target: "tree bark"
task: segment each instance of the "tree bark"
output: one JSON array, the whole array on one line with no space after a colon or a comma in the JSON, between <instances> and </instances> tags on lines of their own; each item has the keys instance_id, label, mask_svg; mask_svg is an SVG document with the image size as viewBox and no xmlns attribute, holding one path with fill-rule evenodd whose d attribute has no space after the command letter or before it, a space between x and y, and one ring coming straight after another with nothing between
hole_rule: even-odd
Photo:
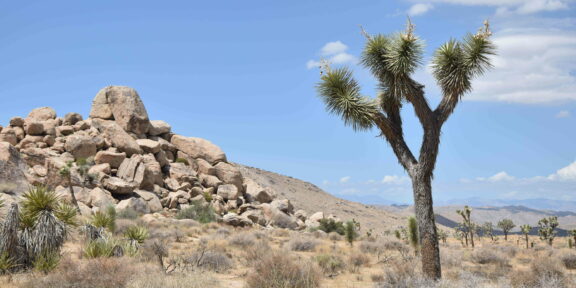
<instances>
[{"instance_id":1,"label":"tree bark","mask_svg":"<svg viewBox=\"0 0 576 288\"><path fill-rule=\"evenodd\" d=\"M529 249L529 241L528 234L525 234L526 249Z\"/></svg>"},{"instance_id":2,"label":"tree bark","mask_svg":"<svg viewBox=\"0 0 576 288\"><path fill-rule=\"evenodd\" d=\"M420 172L412 177L416 219L418 223L421 245L422 269L424 276L429 279L441 279L440 253L439 252L438 239L433 209L433 205L431 183L431 176L421 175L425 173Z\"/></svg>"},{"instance_id":3,"label":"tree bark","mask_svg":"<svg viewBox=\"0 0 576 288\"><path fill-rule=\"evenodd\" d=\"M81 211L79 205L74 193L72 182L72 177L70 174L68 179L69 189L71 195L72 203L76 208L77 211L80 215Z\"/></svg>"},{"instance_id":4,"label":"tree bark","mask_svg":"<svg viewBox=\"0 0 576 288\"><path fill-rule=\"evenodd\" d=\"M504 230L503 230L505 238L505 241L507 241L508 231Z\"/></svg>"}]
</instances>

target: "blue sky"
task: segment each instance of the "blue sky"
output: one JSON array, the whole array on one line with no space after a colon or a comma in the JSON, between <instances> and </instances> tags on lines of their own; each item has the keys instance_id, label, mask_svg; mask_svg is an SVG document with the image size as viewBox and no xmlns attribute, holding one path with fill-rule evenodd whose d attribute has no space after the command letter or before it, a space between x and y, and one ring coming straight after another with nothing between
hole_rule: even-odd
<instances>
[{"instance_id":1,"label":"blue sky","mask_svg":"<svg viewBox=\"0 0 576 288\"><path fill-rule=\"evenodd\" d=\"M444 127L434 185L434 196L437 201L471 197L517 199L541 198L576 200L576 2L567 0L474 0L332 1L178 1L57 1L0 1L0 125L6 125L12 116L24 116L34 107L51 106L61 115L74 111L87 116L92 99L99 89L108 85L128 85L138 90L152 119L166 120L178 134L207 138L222 147L230 160L307 180L338 196L370 203L410 203L412 196L410 184L387 144L374 131L355 133L335 116L326 113L314 87L319 79L319 71L313 65L323 56L334 64L352 67L366 95L374 95L376 84L371 76L356 63L364 43L358 24L371 33L391 33L404 29L407 15L411 15L418 35L426 41L426 62L436 47L452 37L459 38L478 29L485 19L490 19L500 54L493 59L496 68L474 83L475 90L467 96ZM407 141L414 150L419 146L421 131L412 111L408 108L404 111ZM426 85L427 96L433 106L439 101L439 91L424 65L414 78Z\"/></svg>"}]
</instances>

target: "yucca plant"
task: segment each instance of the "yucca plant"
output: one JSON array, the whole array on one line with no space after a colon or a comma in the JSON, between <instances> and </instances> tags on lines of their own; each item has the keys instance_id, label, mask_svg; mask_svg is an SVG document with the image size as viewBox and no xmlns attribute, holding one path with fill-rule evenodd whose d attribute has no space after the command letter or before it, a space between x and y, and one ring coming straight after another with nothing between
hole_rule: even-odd
<instances>
[{"instance_id":1,"label":"yucca plant","mask_svg":"<svg viewBox=\"0 0 576 288\"><path fill-rule=\"evenodd\" d=\"M84 190L86 182L92 182L94 179L94 175L89 174L88 172L90 168L93 164L93 160L88 160L84 158L80 158L75 161L68 161L65 166L60 169L59 172L60 175L66 178L71 196L72 202L78 213L81 213L80 208L73 189L74 184L74 179L73 174L77 174L80 178L77 182Z\"/></svg>"},{"instance_id":2,"label":"yucca plant","mask_svg":"<svg viewBox=\"0 0 576 288\"><path fill-rule=\"evenodd\" d=\"M131 245L136 247L144 242L148 237L148 229L144 227L135 225L136 226L132 226L128 227L124 233L124 237L129 241Z\"/></svg>"},{"instance_id":3,"label":"yucca plant","mask_svg":"<svg viewBox=\"0 0 576 288\"><path fill-rule=\"evenodd\" d=\"M20 259L22 256L21 250L19 246L18 232L20 223L18 206L15 202L11 206L9 211L5 218L0 231L0 252L2 255L6 254L6 256L13 260Z\"/></svg>"},{"instance_id":4,"label":"yucca plant","mask_svg":"<svg viewBox=\"0 0 576 288\"><path fill-rule=\"evenodd\" d=\"M0 274L5 274L9 272L17 266L17 263L8 253L4 252L0 254Z\"/></svg>"},{"instance_id":5,"label":"yucca plant","mask_svg":"<svg viewBox=\"0 0 576 288\"><path fill-rule=\"evenodd\" d=\"M112 238L102 238L94 240L88 242L84 248L84 256L88 258L111 257L113 253L114 248L118 245L117 241Z\"/></svg>"},{"instance_id":6,"label":"yucca plant","mask_svg":"<svg viewBox=\"0 0 576 288\"><path fill-rule=\"evenodd\" d=\"M115 214L113 214L108 211L103 212L101 211L97 211L92 217L90 224L94 226L94 227L107 229L109 232L113 233L115 230L116 226L115 221L116 221Z\"/></svg>"},{"instance_id":7,"label":"yucca plant","mask_svg":"<svg viewBox=\"0 0 576 288\"><path fill-rule=\"evenodd\" d=\"M430 106L425 96L424 86L413 79L413 74L422 64L423 44L414 33L414 27L409 20L406 31L392 35L371 35L362 30L367 41L362 56L362 64L371 71L379 83L377 98L371 98L361 95L361 89L348 67L333 69L324 60L321 67L321 80L317 86L318 94L324 102L328 111L340 116L344 122L355 130L369 130L375 127L380 135L390 144L399 162L412 179L416 218L418 223L421 248L423 273L426 278L437 279L441 277L440 255L432 201L432 179L438 153L442 127L464 95L472 90L472 80L481 75L491 66L489 56L495 53L495 48L490 39L491 34L488 23L477 34L470 34L461 41L451 40L437 49L432 60L431 67L435 78L442 91L442 99L435 110ZM423 141L417 156L411 151L404 138L401 108L406 103L411 104L417 117L423 128Z\"/></svg>"}]
</instances>

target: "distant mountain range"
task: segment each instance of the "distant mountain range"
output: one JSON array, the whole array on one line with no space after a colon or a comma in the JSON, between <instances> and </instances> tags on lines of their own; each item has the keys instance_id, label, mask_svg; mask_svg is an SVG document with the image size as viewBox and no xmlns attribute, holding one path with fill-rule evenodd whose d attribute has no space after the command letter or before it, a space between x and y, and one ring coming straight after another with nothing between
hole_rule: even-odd
<instances>
[{"instance_id":1,"label":"distant mountain range","mask_svg":"<svg viewBox=\"0 0 576 288\"><path fill-rule=\"evenodd\" d=\"M551 216L557 216L559 223L558 235L563 236L567 235L567 230L576 229L576 213L569 211L539 210L519 205L514 205L497 207L489 206L476 206L468 204L472 207L472 221L481 224L487 222L491 222L496 226L497 222L506 218L510 219L516 224L516 228L512 232L519 233L519 225L528 224L535 227L540 219ZM461 221L461 216L456 213L456 210L462 209L464 205L451 205L447 206L435 206L435 210L437 222L442 225L453 228ZM413 206L405 205L388 205L390 206L379 205L381 209L404 216L409 216L414 214ZM536 229L532 229L532 234L536 234Z\"/></svg>"},{"instance_id":2,"label":"distant mountain range","mask_svg":"<svg viewBox=\"0 0 576 288\"><path fill-rule=\"evenodd\" d=\"M540 210L567 211L576 212L576 201L572 201L549 199L540 198L517 200L489 199L485 199L474 197L475 198L456 199L445 201L437 201L437 206L466 205L480 207L485 207L487 206L492 207L521 206Z\"/></svg>"}]
</instances>

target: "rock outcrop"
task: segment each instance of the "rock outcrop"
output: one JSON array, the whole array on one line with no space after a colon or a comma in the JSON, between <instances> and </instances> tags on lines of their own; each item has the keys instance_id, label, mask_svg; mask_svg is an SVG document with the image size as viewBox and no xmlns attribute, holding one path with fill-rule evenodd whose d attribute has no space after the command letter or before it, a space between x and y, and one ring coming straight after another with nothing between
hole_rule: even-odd
<instances>
[{"instance_id":1,"label":"rock outcrop","mask_svg":"<svg viewBox=\"0 0 576 288\"><path fill-rule=\"evenodd\" d=\"M32 184L48 185L65 199L69 198L67 182L58 172L68 162L87 158L93 165L88 171L95 179L87 187L73 186L83 214L92 213L111 205L119 210L132 209L141 213L174 213L191 205L208 205L216 211L223 223L235 226L261 225L303 230L306 220L306 211L295 211L289 199L276 199L276 194L270 187L263 187L244 177L235 164L228 163L226 155L218 146L204 139L173 134L170 124L157 120L150 121L144 105L137 92L130 87L111 86L101 89L94 99L89 118L85 120L79 113L68 113L62 118L57 117L56 111L48 107L33 109L26 118L18 117L12 118L8 127L0 127L0 192L12 200ZM79 175L72 175L74 179L78 179Z\"/></svg>"}]
</instances>

